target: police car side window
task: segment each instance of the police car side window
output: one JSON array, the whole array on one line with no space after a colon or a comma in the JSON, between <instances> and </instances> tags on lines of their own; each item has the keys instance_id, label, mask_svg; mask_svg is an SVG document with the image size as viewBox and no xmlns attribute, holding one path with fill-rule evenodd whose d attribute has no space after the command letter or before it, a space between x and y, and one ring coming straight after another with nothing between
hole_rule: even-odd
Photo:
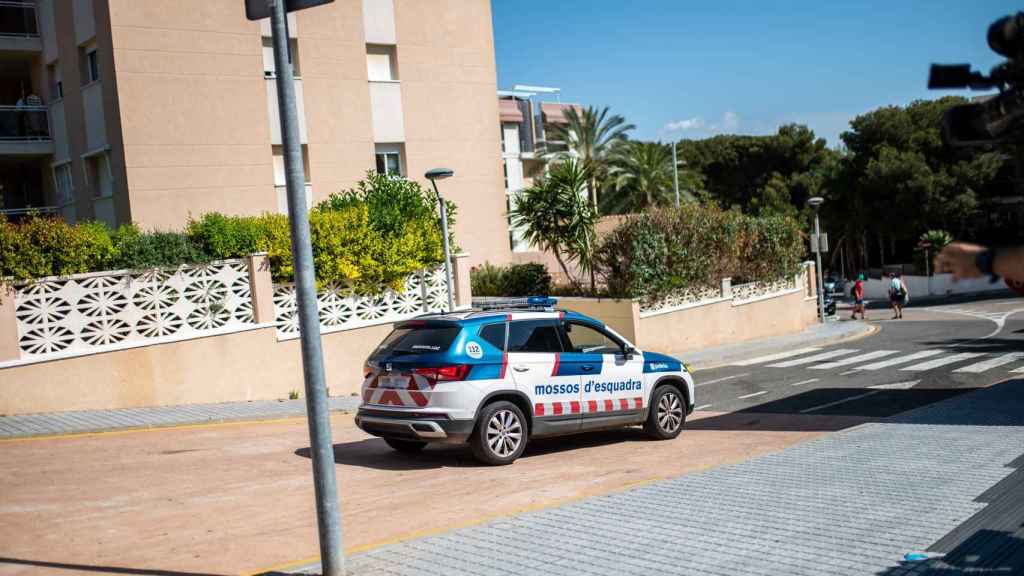
<instances>
[{"instance_id":1,"label":"police car side window","mask_svg":"<svg viewBox=\"0 0 1024 576\"><path fill-rule=\"evenodd\" d=\"M564 351L558 334L558 326L556 320L520 320L509 323L508 346L508 352L555 353Z\"/></svg>"},{"instance_id":2,"label":"police car side window","mask_svg":"<svg viewBox=\"0 0 1024 576\"><path fill-rule=\"evenodd\" d=\"M479 334L481 339L486 341L498 349L504 351L505 347L506 329L506 322L484 325L481 329Z\"/></svg>"},{"instance_id":3,"label":"police car side window","mask_svg":"<svg viewBox=\"0 0 1024 576\"><path fill-rule=\"evenodd\" d=\"M595 327L575 322L566 322L564 326L569 351L580 353L605 354L617 354L622 352L622 344L616 339Z\"/></svg>"}]
</instances>

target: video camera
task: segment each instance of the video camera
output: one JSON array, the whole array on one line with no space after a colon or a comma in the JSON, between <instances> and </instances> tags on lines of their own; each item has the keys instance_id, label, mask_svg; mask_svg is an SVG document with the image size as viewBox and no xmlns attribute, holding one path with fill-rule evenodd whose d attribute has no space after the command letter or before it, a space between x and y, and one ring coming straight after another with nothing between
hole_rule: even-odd
<instances>
[{"instance_id":1,"label":"video camera","mask_svg":"<svg viewBox=\"0 0 1024 576\"><path fill-rule=\"evenodd\" d=\"M976 98L974 103L954 106L945 113L943 120L943 136L946 142L953 146L973 146L1004 142L1024 142L1024 11L999 19L989 27L987 38L990 48L997 53L1006 57L1006 61L992 68L987 76L977 71L972 71L969 64L956 64L950 65L932 64L928 82L928 89L949 89L968 88L974 90L998 89L999 93L992 96Z\"/></svg>"}]
</instances>

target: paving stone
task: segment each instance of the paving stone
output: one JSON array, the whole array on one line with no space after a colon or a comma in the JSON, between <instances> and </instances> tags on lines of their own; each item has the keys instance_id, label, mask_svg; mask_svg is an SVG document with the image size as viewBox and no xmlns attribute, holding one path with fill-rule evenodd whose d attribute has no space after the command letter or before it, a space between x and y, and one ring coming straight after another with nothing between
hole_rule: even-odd
<instances>
[{"instance_id":1,"label":"paving stone","mask_svg":"<svg viewBox=\"0 0 1024 576\"><path fill-rule=\"evenodd\" d=\"M1024 398L1019 384L1009 383L938 403L879 423L866 424L749 461L681 477L425 539L403 543L350 559L355 571L389 570L413 575L433 573L492 574L496 563L521 573L608 575L615 574L786 575L859 574L912 575L925 568L900 563L905 553L926 548L986 505L974 499L1014 471L1006 465L1024 452ZM403 551L409 547L424 555L411 565ZM523 558L537 562L524 573Z\"/></svg>"}]
</instances>

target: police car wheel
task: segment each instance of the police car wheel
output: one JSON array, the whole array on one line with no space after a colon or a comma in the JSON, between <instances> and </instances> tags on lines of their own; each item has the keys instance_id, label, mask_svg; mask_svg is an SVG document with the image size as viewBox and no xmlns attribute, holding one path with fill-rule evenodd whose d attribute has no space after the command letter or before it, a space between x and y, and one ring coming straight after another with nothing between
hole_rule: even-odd
<instances>
[{"instance_id":1,"label":"police car wheel","mask_svg":"<svg viewBox=\"0 0 1024 576\"><path fill-rule=\"evenodd\" d=\"M656 388L651 401L651 407L644 428L648 435L655 439L671 439L677 437L682 430L686 415L684 397L677 387L673 385L667 385Z\"/></svg>"},{"instance_id":2,"label":"police car wheel","mask_svg":"<svg viewBox=\"0 0 1024 576\"><path fill-rule=\"evenodd\" d=\"M384 438L385 442L394 450L405 453L418 453L426 446L426 442L389 438Z\"/></svg>"},{"instance_id":3,"label":"police car wheel","mask_svg":"<svg viewBox=\"0 0 1024 576\"><path fill-rule=\"evenodd\" d=\"M522 412L515 404L505 401L498 401L484 407L470 441L471 448L475 458L480 462L491 465L503 465L510 464L522 454L527 442L527 427L525 418Z\"/></svg>"}]
</instances>

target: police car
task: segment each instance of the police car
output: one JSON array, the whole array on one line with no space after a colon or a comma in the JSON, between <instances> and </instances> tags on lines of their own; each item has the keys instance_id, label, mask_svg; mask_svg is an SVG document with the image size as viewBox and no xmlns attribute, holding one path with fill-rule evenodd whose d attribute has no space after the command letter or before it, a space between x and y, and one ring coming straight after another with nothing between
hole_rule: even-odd
<instances>
[{"instance_id":1,"label":"police car","mask_svg":"<svg viewBox=\"0 0 1024 576\"><path fill-rule=\"evenodd\" d=\"M431 442L469 443L476 458L485 464L511 464L524 452L528 439L640 424L653 439L670 439L678 436L695 403L693 380L685 363L666 355L639 351L626 339L601 322L578 313L553 309L555 299L534 297L516 307L427 315L398 324L372 354L365 365L362 399L355 421L363 431L383 438L394 450L416 453Z\"/></svg>"}]
</instances>

